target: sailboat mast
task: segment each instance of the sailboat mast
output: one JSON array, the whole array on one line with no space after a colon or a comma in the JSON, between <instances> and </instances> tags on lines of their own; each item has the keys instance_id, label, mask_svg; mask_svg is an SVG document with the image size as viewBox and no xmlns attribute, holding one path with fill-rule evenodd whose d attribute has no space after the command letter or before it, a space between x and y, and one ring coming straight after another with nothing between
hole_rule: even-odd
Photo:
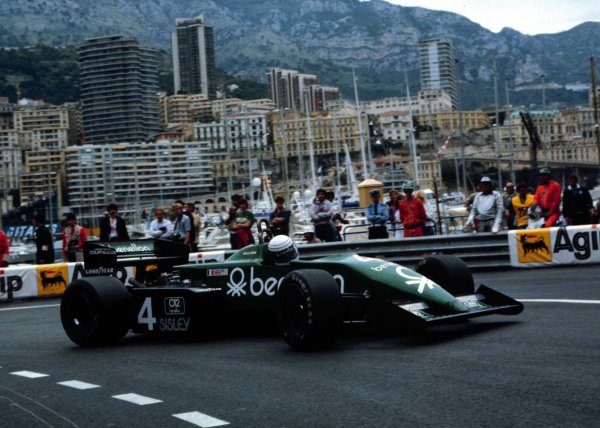
<instances>
[{"instance_id":1,"label":"sailboat mast","mask_svg":"<svg viewBox=\"0 0 600 428\"><path fill-rule=\"evenodd\" d=\"M356 107L357 115L358 131L360 144L361 154L361 158L363 166L363 171L364 179L368 179L368 168L366 156L365 151L365 144L363 136L361 113L359 104L359 100L357 86L357 79L353 68L353 77Z\"/></svg>"}]
</instances>

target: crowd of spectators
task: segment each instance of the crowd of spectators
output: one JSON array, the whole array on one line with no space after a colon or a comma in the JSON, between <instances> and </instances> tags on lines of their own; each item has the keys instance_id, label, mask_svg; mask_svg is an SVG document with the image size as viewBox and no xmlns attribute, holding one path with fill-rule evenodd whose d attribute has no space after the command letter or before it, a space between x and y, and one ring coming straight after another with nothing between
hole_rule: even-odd
<instances>
[{"instance_id":1,"label":"crowd of spectators","mask_svg":"<svg viewBox=\"0 0 600 428\"><path fill-rule=\"evenodd\" d=\"M567 180L567 186L563 189L561 185L552 178L551 171L547 166L538 170L539 182L534 192L530 192L527 184L519 182L515 191L514 183L508 181L502 194L493 189L492 182L489 177L482 177L479 183L477 191L469 197L466 203L469 215L466 225L466 230L471 229L478 232L491 232L496 233L502 229L527 229L544 228L562 225L582 225L595 223L599 222L600 208L600 203L594 206L592 198L588 189L580 184L577 175L570 175Z\"/></svg>"}]
</instances>

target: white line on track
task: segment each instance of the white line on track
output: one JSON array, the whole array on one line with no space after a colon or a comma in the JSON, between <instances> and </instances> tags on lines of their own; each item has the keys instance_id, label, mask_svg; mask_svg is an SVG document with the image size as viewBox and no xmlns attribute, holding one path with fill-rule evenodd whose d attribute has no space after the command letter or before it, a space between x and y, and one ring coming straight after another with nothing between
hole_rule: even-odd
<instances>
[{"instance_id":1,"label":"white line on track","mask_svg":"<svg viewBox=\"0 0 600 428\"><path fill-rule=\"evenodd\" d=\"M518 299L519 302L534 303L560 303L581 304L600 304L600 300L586 300L566 299Z\"/></svg>"},{"instance_id":2,"label":"white line on track","mask_svg":"<svg viewBox=\"0 0 600 428\"><path fill-rule=\"evenodd\" d=\"M50 304L48 305L44 305L26 306L18 307L0 308L0 312L1 311L23 310L28 309L47 308L60 306L60 304Z\"/></svg>"},{"instance_id":3,"label":"white line on track","mask_svg":"<svg viewBox=\"0 0 600 428\"><path fill-rule=\"evenodd\" d=\"M11 372L10 374L18 376L20 376L32 379L35 378L45 377L49 376L48 374L44 374L30 371L19 371L15 372Z\"/></svg>"},{"instance_id":4,"label":"white line on track","mask_svg":"<svg viewBox=\"0 0 600 428\"><path fill-rule=\"evenodd\" d=\"M56 382L60 385L61 385L81 390L83 390L95 388L99 388L101 386L76 380L72 380L70 381Z\"/></svg>"},{"instance_id":5,"label":"white line on track","mask_svg":"<svg viewBox=\"0 0 600 428\"><path fill-rule=\"evenodd\" d=\"M124 394L112 396L114 398L130 402L134 404L143 405L153 404L162 402L162 400L155 399L150 397L147 397L133 393L127 393L129 394Z\"/></svg>"},{"instance_id":6,"label":"white line on track","mask_svg":"<svg viewBox=\"0 0 600 428\"><path fill-rule=\"evenodd\" d=\"M229 422L224 421L196 411L192 412L176 414L172 415L177 418L201 427L203 428L216 427L220 426L229 425Z\"/></svg>"}]
</instances>

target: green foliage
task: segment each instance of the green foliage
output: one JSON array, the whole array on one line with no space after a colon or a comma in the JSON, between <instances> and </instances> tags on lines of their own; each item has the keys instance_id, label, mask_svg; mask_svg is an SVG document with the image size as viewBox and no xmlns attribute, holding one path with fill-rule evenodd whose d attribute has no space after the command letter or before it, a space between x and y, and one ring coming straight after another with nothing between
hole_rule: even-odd
<instances>
[{"instance_id":1,"label":"green foliage","mask_svg":"<svg viewBox=\"0 0 600 428\"><path fill-rule=\"evenodd\" d=\"M61 104L67 101L79 101L79 72L76 60L76 53L74 48L56 48L41 46L32 48L28 48L5 50L0 50L0 95L9 97L10 101L16 102L17 86L20 86L21 98L42 99L53 104Z\"/></svg>"},{"instance_id":2,"label":"green foliage","mask_svg":"<svg viewBox=\"0 0 600 428\"><path fill-rule=\"evenodd\" d=\"M0 96L7 96L12 103L17 102L17 84L20 88L21 98L40 99L56 105L71 101L79 101L80 95L79 69L75 47L57 48L39 46L34 48L0 49ZM266 85L250 80L235 78L222 71L218 71L218 80L227 85L235 84L239 88L231 95L243 99L251 99L264 98L268 97ZM159 51L158 56L159 84L159 90L173 94L173 80L171 58L167 51Z\"/></svg>"}]
</instances>

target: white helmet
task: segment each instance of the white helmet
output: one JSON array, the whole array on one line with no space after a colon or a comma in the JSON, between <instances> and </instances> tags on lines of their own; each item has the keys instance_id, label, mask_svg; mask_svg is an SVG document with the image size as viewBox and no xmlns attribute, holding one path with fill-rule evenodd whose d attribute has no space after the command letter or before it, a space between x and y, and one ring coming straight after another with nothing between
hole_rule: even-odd
<instances>
[{"instance_id":1,"label":"white helmet","mask_svg":"<svg viewBox=\"0 0 600 428\"><path fill-rule=\"evenodd\" d=\"M268 245L268 249L273 256L275 263L287 263L291 261L299 258L299 253L297 248L295 244L289 236L283 235L279 235L274 237L269 241Z\"/></svg>"}]
</instances>

